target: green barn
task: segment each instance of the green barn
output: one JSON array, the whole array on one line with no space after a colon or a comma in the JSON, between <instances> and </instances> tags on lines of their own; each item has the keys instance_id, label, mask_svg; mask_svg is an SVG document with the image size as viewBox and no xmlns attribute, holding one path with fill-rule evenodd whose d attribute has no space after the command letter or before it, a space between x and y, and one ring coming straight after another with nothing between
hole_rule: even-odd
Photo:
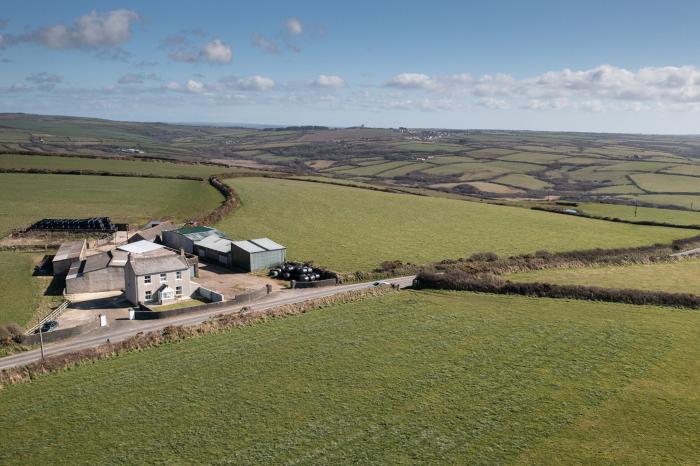
<instances>
[{"instance_id":1,"label":"green barn","mask_svg":"<svg viewBox=\"0 0 700 466\"><path fill-rule=\"evenodd\" d=\"M230 252L233 265L247 271L254 271L272 268L282 264L286 261L286 248L283 246L267 238L259 238L257 239L231 242L231 250Z\"/></svg>"}]
</instances>

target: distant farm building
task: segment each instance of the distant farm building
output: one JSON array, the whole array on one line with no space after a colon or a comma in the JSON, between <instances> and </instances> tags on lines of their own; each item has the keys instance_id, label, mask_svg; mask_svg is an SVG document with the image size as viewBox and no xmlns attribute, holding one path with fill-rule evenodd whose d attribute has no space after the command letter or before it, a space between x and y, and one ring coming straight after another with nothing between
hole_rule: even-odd
<instances>
[{"instance_id":1,"label":"distant farm building","mask_svg":"<svg viewBox=\"0 0 700 466\"><path fill-rule=\"evenodd\" d=\"M286 260L286 248L267 238L259 238L254 240L236 241L231 242L231 255L232 265L247 271L253 271L271 268L283 264Z\"/></svg>"},{"instance_id":2,"label":"distant farm building","mask_svg":"<svg viewBox=\"0 0 700 466\"><path fill-rule=\"evenodd\" d=\"M233 265L231 257L231 247L232 241L226 238L221 237L217 235L211 235L201 240L194 243L194 252L198 257L230 268Z\"/></svg>"},{"instance_id":3,"label":"distant farm building","mask_svg":"<svg viewBox=\"0 0 700 466\"><path fill-rule=\"evenodd\" d=\"M138 231L129 238L128 242L131 243L144 240L147 241L159 243L163 243L163 232L169 230L175 229L171 222L166 221L148 225L143 229Z\"/></svg>"},{"instance_id":4,"label":"distant farm building","mask_svg":"<svg viewBox=\"0 0 700 466\"><path fill-rule=\"evenodd\" d=\"M73 241L62 243L52 261L54 275L62 275L67 273L74 262L83 260L85 258L86 250L86 240L81 240L79 241Z\"/></svg>"},{"instance_id":5,"label":"distant farm building","mask_svg":"<svg viewBox=\"0 0 700 466\"><path fill-rule=\"evenodd\" d=\"M225 234L213 228L204 226L194 226L192 227L183 227L175 230L163 231L162 234L163 243L167 246L177 250L182 249L188 253L194 253L194 244L210 236L215 235L221 238L225 238Z\"/></svg>"}]
</instances>

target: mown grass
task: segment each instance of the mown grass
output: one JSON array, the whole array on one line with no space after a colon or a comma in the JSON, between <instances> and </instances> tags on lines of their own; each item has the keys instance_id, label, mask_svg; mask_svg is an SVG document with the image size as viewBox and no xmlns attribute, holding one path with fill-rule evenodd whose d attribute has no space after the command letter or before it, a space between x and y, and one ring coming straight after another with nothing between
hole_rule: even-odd
<instances>
[{"instance_id":1,"label":"mown grass","mask_svg":"<svg viewBox=\"0 0 700 466\"><path fill-rule=\"evenodd\" d=\"M542 282L558 284L592 286L619 289L634 289L652 291L660 291L674 293L687 293L700 295L700 260L689 258L670 263L640 264L620 266L589 267L549 270L539 270L512 274L504 277L512 281L521 282Z\"/></svg>"},{"instance_id":2,"label":"mown grass","mask_svg":"<svg viewBox=\"0 0 700 466\"><path fill-rule=\"evenodd\" d=\"M624 464L693 463L697 458L700 400L695 393L700 377L700 313L660 308L448 292L404 292L168 345L37 378L30 384L10 386L0 392L0 428L3 433L2 464L35 464L50 458L57 464L149 463L324 464L484 464L607 463Z\"/></svg>"},{"instance_id":3,"label":"mown grass","mask_svg":"<svg viewBox=\"0 0 700 466\"><path fill-rule=\"evenodd\" d=\"M191 176L205 178L214 174L223 173L233 173L241 170L225 167L208 165L182 164L156 161L114 160L73 157L42 156L14 154L0 154L0 168L18 168L64 170L84 170L105 171L117 173L142 174L168 176Z\"/></svg>"},{"instance_id":4,"label":"mown grass","mask_svg":"<svg viewBox=\"0 0 700 466\"><path fill-rule=\"evenodd\" d=\"M241 196L242 206L216 226L237 239L267 236L287 246L290 259L309 260L339 271L351 271L374 268L384 260L399 260L422 263L448 258L465 257L477 252L492 251L500 255L533 252L540 250L558 251L591 248L648 245L694 235L693 231L628 225L473 202L421 196L384 193L355 188L286 180L254 178L240 178L227 181Z\"/></svg>"},{"instance_id":5,"label":"mown grass","mask_svg":"<svg viewBox=\"0 0 700 466\"><path fill-rule=\"evenodd\" d=\"M0 236L15 228L26 226L42 218L111 216L115 222L143 223L151 218L172 217L178 221L213 209L222 201L221 195L206 182L182 180L152 179L123 177L35 174L0 174Z\"/></svg>"},{"instance_id":6,"label":"mown grass","mask_svg":"<svg viewBox=\"0 0 700 466\"><path fill-rule=\"evenodd\" d=\"M22 326L26 326L49 312L52 307L58 305L62 300L62 296L46 296L46 292L51 283L51 277L32 277L35 262L41 257L32 253L0 252L0 296L2 300L0 307L0 324L16 323Z\"/></svg>"},{"instance_id":7,"label":"mown grass","mask_svg":"<svg viewBox=\"0 0 700 466\"><path fill-rule=\"evenodd\" d=\"M592 215L605 217L618 218L628 220L664 222L679 225L700 225L700 212L695 212L667 209L640 207L600 203L582 203L576 208L585 213Z\"/></svg>"}]
</instances>

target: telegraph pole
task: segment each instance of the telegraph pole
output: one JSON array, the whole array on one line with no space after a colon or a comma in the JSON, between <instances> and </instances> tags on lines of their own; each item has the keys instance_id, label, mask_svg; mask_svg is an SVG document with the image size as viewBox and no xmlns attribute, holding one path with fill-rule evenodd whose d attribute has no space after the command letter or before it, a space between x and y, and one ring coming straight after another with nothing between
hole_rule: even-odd
<instances>
[{"instance_id":1,"label":"telegraph pole","mask_svg":"<svg viewBox=\"0 0 700 466\"><path fill-rule=\"evenodd\" d=\"M40 341L41 357L43 361L45 359L44 354L43 337L42 326L39 327Z\"/></svg>"}]
</instances>

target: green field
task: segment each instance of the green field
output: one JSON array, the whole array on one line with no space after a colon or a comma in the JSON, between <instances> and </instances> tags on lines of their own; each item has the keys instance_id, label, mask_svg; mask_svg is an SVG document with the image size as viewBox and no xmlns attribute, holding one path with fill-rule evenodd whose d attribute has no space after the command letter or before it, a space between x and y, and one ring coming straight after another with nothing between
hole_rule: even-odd
<instances>
[{"instance_id":1,"label":"green field","mask_svg":"<svg viewBox=\"0 0 700 466\"><path fill-rule=\"evenodd\" d=\"M639 187L646 191L654 193L700 193L700 177L696 177L679 175L668 175L652 173L643 173L630 176Z\"/></svg>"},{"instance_id":2,"label":"green field","mask_svg":"<svg viewBox=\"0 0 700 466\"><path fill-rule=\"evenodd\" d=\"M0 169L7 168L43 169L60 170L83 170L106 171L116 173L143 174L167 176L189 176L206 178L214 174L239 172L239 169L208 165L180 164L167 162L147 161L95 159L80 157L39 156L32 155L0 154Z\"/></svg>"},{"instance_id":3,"label":"green field","mask_svg":"<svg viewBox=\"0 0 700 466\"><path fill-rule=\"evenodd\" d=\"M700 295L700 260L687 258L676 262L620 266L591 267L534 271L511 274L505 277L511 281L524 282L543 282L557 284L592 286L619 289L634 289L675 293L687 293Z\"/></svg>"},{"instance_id":4,"label":"green field","mask_svg":"<svg viewBox=\"0 0 700 466\"><path fill-rule=\"evenodd\" d=\"M59 304L62 300L62 296L45 296L44 294L51 281L51 277L33 277L34 263L39 256L35 254L26 253L4 252L0 251L0 297L2 297L2 304L0 308L0 325L12 322L24 326L34 321L35 317L47 314L51 306Z\"/></svg>"},{"instance_id":5,"label":"green field","mask_svg":"<svg viewBox=\"0 0 700 466\"><path fill-rule=\"evenodd\" d=\"M206 182L178 180L99 176L28 174L0 174L0 235L8 233L12 229L28 225L42 218L111 216L115 222L143 223L151 218L172 217L177 220L193 217L213 209L222 201L221 195Z\"/></svg>"},{"instance_id":6,"label":"green field","mask_svg":"<svg viewBox=\"0 0 700 466\"><path fill-rule=\"evenodd\" d=\"M618 218L627 220L663 222L680 225L696 225L700 226L700 212L694 212L678 210L641 207L634 208L635 206L598 203L580 203L577 208L580 211L591 215L605 217Z\"/></svg>"},{"instance_id":7,"label":"green field","mask_svg":"<svg viewBox=\"0 0 700 466\"><path fill-rule=\"evenodd\" d=\"M460 293L406 291L399 294L348 304L129 354L46 376L0 390L0 429L3 433L2 464L38 464L49 458L56 464L182 464L186 463L249 464L690 464L697 462L700 401L695 390L700 381L700 313L662 308Z\"/></svg>"},{"instance_id":8,"label":"green field","mask_svg":"<svg viewBox=\"0 0 700 466\"><path fill-rule=\"evenodd\" d=\"M449 258L465 257L477 252L492 251L500 255L533 252L544 249L551 251L607 247L646 245L695 235L695 231L626 225L488 204L422 196L382 193L363 189L287 180L255 178L240 178L228 181L242 198L242 207L216 226L236 239L267 236L287 246L290 259L310 260L339 271L352 271L376 267L381 261L397 259L417 263L422 263Z\"/></svg>"}]
</instances>

